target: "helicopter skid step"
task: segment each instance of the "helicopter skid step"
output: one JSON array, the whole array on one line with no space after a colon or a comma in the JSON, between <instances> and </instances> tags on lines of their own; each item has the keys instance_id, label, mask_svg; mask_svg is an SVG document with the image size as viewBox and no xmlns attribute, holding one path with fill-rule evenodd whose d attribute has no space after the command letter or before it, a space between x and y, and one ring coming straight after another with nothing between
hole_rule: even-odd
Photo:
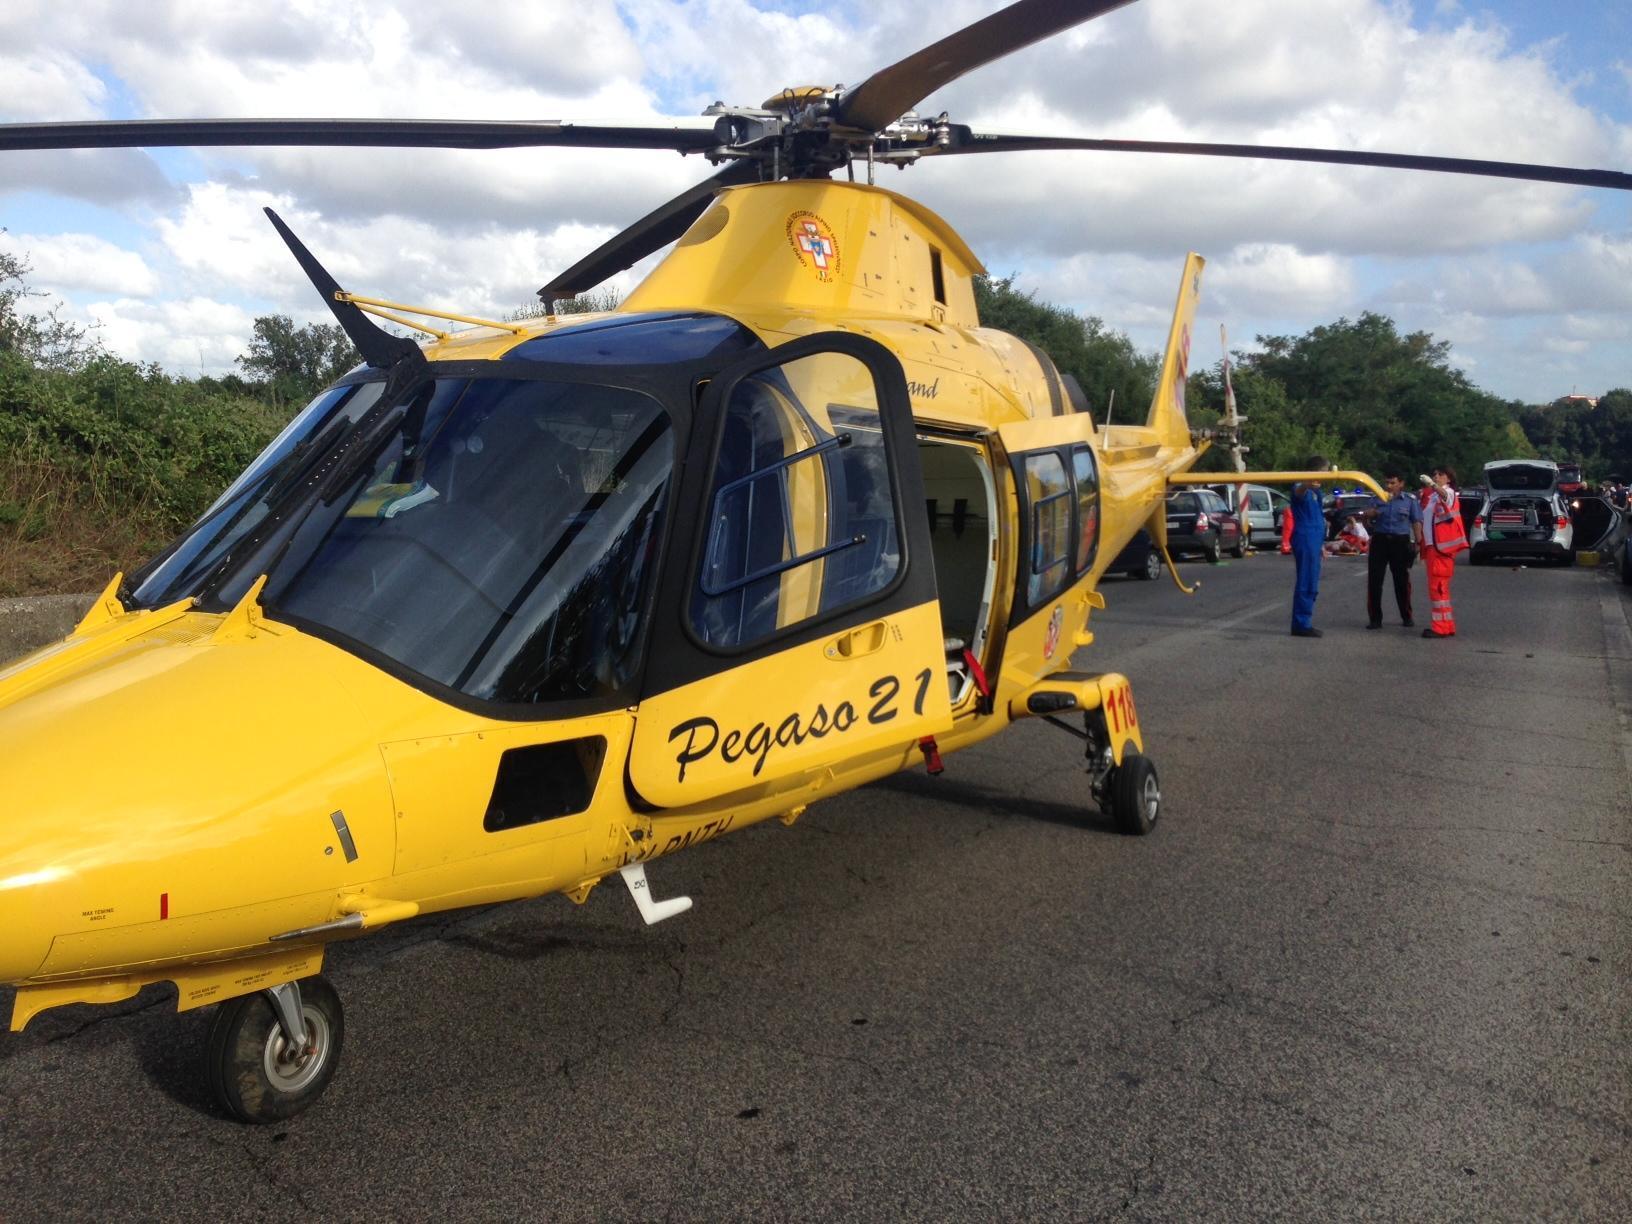
<instances>
[{"instance_id":1,"label":"helicopter skid step","mask_svg":"<svg viewBox=\"0 0 1632 1224\"><path fill-rule=\"evenodd\" d=\"M652 896L645 874L645 863L633 863L620 868L620 874L629 890L646 925L652 925L692 909L692 900L688 895L659 901Z\"/></svg>"}]
</instances>

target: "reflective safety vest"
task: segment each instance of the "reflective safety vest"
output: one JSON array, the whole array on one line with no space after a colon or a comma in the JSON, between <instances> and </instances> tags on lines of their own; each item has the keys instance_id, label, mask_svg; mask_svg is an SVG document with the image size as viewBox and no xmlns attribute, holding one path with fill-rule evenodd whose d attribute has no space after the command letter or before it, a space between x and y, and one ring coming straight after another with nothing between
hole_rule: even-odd
<instances>
[{"instance_id":1,"label":"reflective safety vest","mask_svg":"<svg viewBox=\"0 0 1632 1224\"><path fill-rule=\"evenodd\" d=\"M1434 549L1442 554L1453 556L1469 547L1463 522L1460 513L1459 496L1452 490L1448 507L1442 498L1436 494L1430 497L1424 510L1424 524L1425 536Z\"/></svg>"}]
</instances>

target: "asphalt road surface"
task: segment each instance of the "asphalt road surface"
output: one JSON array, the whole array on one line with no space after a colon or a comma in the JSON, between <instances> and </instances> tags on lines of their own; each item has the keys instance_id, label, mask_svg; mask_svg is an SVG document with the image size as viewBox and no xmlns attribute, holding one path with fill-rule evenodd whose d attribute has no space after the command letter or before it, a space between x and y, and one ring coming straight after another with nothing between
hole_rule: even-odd
<instances>
[{"instance_id":1,"label":"asphalt road surface","mask_svg":"<svg viewBox=\"0 0 1632 1224\"><path fill-rule=\"evenodd\" d=\"M1288 637L1291 562L1270 556L1184 571L1206 585L1189 601L1164 582L1108 581L1098 640L1077 663L1129 674L1165 795L1159 827L1146 839L1116 835L1086 800L1076 742L1043 724L1024 725L949 761L940 779L913 773L816 806L792 829L762 825L651 866L657 895L692 894L695 911L647 931L615 880L578 909L560 897L413 924L332 952L328 971L348 1007L341 1074L314 1111L282 1127L245 1128L214 1113L195 1074L208 1014L175 1015L165 986L116 1007L51 1011L0 1044L0 1218L659 1219L1632 1219L1632 633L1632 592L1589 570L1458 570L1458 639L1433 643L1395 625L1364 631L1362 563L1329 561L1312 641Z\"/></svg>"}]
</instances>

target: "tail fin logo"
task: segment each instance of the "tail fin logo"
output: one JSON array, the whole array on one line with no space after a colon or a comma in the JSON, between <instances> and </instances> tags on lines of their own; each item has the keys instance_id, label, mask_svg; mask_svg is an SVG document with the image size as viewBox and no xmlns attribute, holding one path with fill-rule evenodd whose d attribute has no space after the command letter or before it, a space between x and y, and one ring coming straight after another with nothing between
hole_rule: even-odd
<instances>
[{"instance_id":1,"label":"tail fin logo","mask_svg":"<svg viewBox=\"0 0 1632 1224\"><path fill-rule=\"evenodd\" d=\"M1188 359L1191 346L1191 330L1188 322L1182 326L1179 346L1176 356L1176 376L1173 386L1173 394L1176 408L1181 417L1186 416L1186 394ZM1199 289L1199 273L1195 278L1195 286Z\"/></svg>"}]
</instances>

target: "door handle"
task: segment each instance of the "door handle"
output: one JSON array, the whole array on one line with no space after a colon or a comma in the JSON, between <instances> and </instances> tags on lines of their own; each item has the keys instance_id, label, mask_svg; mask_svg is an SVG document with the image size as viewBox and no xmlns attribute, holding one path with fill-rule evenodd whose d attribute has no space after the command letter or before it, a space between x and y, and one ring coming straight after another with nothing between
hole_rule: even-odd
<instances>
[{"instance_id":1,"label":"door handle","mask_svg":"<svg viewBox=\"0 0 1632 1224\"><path fill-rule=\"evenodd\" d=\"M882 648L887 638L888 624L884 621L879 621L848 631L827 644L825 651L826 656L831 659L844 659L857 658L872 654Z\"/></svg>"}]
</instances>

